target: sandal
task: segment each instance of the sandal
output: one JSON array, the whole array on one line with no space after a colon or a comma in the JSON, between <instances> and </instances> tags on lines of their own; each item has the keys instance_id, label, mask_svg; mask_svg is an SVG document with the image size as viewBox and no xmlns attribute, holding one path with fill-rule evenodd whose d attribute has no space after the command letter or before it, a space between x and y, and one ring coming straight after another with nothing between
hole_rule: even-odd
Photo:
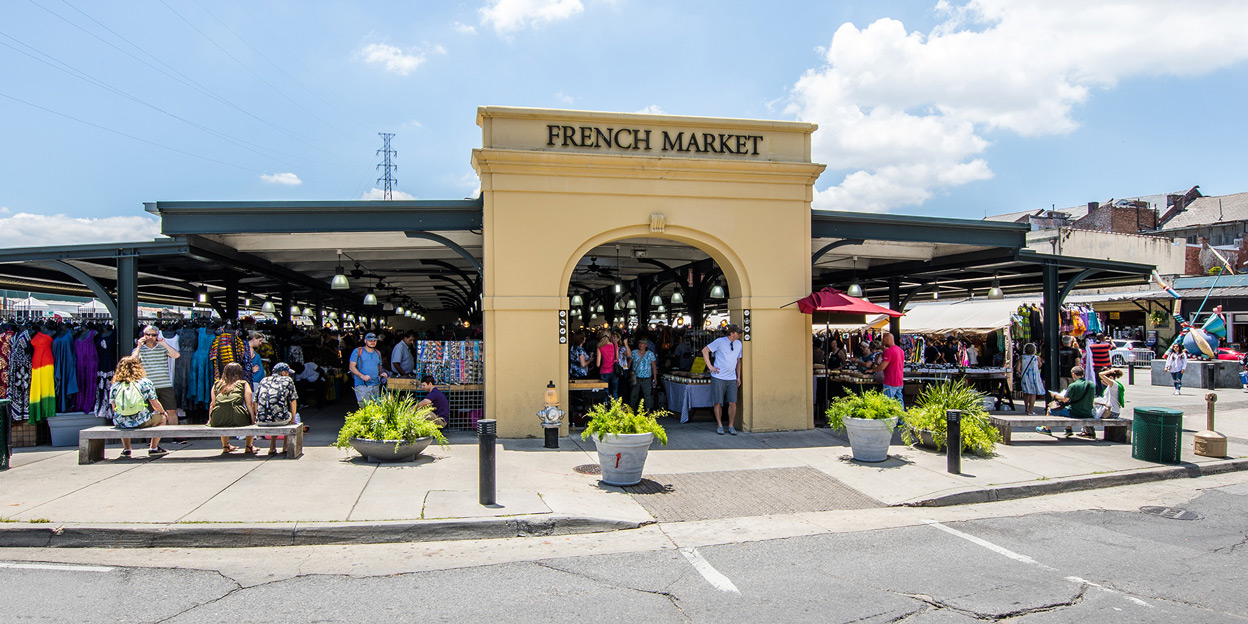
<instances>
[{"instance_id":1,"label":"sandal","mask_svg":"<svg viewBox=\"0 0 1248 624\"><path fill-rule=\"evenodd\" d=\"M238 450L238 447L229 445L222 448L222 454L227 454L232 452Z\"/></svg>"},{"instance_id":2,"label":"sandal","mask_svg":"<svg viewBox=\"0 0 1248 624\"><path fill-rule=\"evenodd\" d=\"M245 454L255 454L257 453L257 449L253 446L247 446L244 451Z\"/></svg>"}]
</instances>

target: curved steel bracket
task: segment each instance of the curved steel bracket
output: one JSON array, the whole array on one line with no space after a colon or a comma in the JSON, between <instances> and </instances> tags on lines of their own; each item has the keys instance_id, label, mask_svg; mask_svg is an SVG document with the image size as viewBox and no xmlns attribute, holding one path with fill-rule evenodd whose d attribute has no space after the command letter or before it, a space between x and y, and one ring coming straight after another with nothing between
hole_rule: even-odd
<instances>
[{"instance_id":1,"label":"curved steel bracket","mask_svg":"<svg viewBox=\"0 0 1248 624\"><path fill-rule=\"evenodd\" d=\"M405 236L409 238L418 238L433 241L443 245L455 252L469 262L478 274L483 274L483 269L481 263L464 248L448 238L431 232L419 231L406 231Z\"/></svg>"},{"instance_id":2,"label":"curved steel bracket","mask_svg":"<svg viewBox=\"0 0 1248 624\"><path fill-rule=\"evenodd\" d=\"M865 239L845 239L827 244L812 255L811 262L812 266L820 260L824 255L830 251L843 246L858 245L865 243Z\"/></svg>"},{"instance_id":3,"label":"curved steel bracket","mask_svg":"<svg viewBox=\"0 0 1248 624\"><path fill-rule=\"evenodd\" d=\"M34 263L66 274L85 285L106 307L113 319L119 319L117 303L113 297L103 286L100 282L80 269L62 260L47 260Z\"/></svg>"},{"instance_id":4,"label":"curved steel bracket","mask_svg":"<svg viewBox=\"0 0 1248 624\"><path fill-rule=\"evenodd\" d=\"M930 283L918 287L911 291L901 300L899 305L900 309L904 311L909 302L917 295L931 290L937 285L934 283Z\"/></svg>"},{"instance_id":5,"label":"curved steel bracket","mask_svg":"<svg viewBox=\"0 0 1248 624\"><path fill-rule=\"evenodd\" d=\"M1086 269L1068 280L1059 292L1055 305L1060 306L1065 299L1069 292L1085 279L1100 272L1100 269Z\"/></svg>"}]
</instances>

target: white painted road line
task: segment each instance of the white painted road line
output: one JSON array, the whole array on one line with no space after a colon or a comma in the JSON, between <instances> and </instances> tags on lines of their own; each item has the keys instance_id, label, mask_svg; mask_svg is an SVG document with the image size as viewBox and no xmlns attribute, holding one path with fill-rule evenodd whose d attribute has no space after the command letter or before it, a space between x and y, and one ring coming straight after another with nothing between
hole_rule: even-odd
<instances>
[{"instance_id":1,"label":"white painted road line","mask_svg":"<svg viewBox=\"0 0 1248 624\"><path fill-rule=\"evenodd\" d=\"M1027 556L1015 552L977 537L946 526L937 521L929 519L923 519L924 523L945 532L971 542L1014 560L1041 568L1048 571L1058 572L1056 569L1041 563ZM1150 604L1138 598L1123 594L1117 591L1076 576L1065 576L1064 579L1074 583L1086 585L1107 593L1119 595L1129 601L1139 605L1152 608Z\"/></svg>"},{"instance_id":2,"label":"white painted road line","mask_svg":"<svg viewBox=\"0 0 1248 624\"><path fill-rule=\"evenodd\" d=\"M725 576L717 570L698 552L696 548L690 547L679 549L681 553L702 576L714 587L719 591L736 593L740 593L737 587Z\"/></svg>"},{"instance_id":3,"label":"white painted road line","mask_svg":"<svg viewBox=\"0 0 1248 624\"><path fill-rule=\"evenodd\" d=\"M0 562L0 569L22 569L43 570L66 571L93 572L110 572L116 569L112 567L59 564L35 563Z\"/></svg>"}]
</instances>

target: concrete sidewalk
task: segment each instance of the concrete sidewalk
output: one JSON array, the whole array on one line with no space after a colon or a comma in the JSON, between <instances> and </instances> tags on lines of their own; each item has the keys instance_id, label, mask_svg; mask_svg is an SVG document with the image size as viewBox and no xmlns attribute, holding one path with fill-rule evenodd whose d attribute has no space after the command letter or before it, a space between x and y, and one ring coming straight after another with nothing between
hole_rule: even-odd
<instances>
[{"instance_id":1,"label":"concrete sidewalk","mask_svg":"<svg viewBox=\"0 0 1248 624\"><path fill-rule=\"evenodd\" d=\"M346 406L307 411L313 431L305 437L305 455L299 460L242 455L221 456L217 441L197 441L187 446L172 446L168 456L150 461L140 449L133 459L119 459L119 445L108 446L105 461L80 467L76 448L18 449L11 469L0 474L0 546L143 546L272 545L415 541L593 532L635 527L655 521L654 502L680 502L714 518L717 495L732 497L730 479L775 479L733 513L738 516L763 515L775 502L799 512L837 508L824 491L803 492L804 480L843 488L860 505L944 505L997 500L1248 468L1248 395L1239 390L1219 390L1218 429L1231 437L1228 459L1193 456L1191 433L1204 429L1204 395L1172 396L1172 388L1128 387L1128 407L1149 405L1184 409L1186 416L1183 466L1162 466L1132 459L1130 445L1021 432L993 458L964 457L961 475L948 475L944 453L895 445L887 462L866 465L850 460L847 441L828 430L719 436L713 422L667 423L670 446L652 448L646 467L649 489L605 487L587 469L598 462L594 446L575 435L562 438L560 450L545 449L541 440L501 440L497 456L498 506L478 505L478 445L472 432L453 432L448 448L433 446L414 464L373 464L330 446Z\"/></svg>"}]
</instances>

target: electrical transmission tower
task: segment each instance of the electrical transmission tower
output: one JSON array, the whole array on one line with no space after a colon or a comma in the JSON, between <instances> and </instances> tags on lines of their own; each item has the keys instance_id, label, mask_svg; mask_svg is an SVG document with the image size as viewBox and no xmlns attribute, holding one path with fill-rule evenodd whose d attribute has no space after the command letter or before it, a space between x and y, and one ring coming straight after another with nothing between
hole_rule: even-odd
<instances>
[{"instance_id":1,"label":"electrical transmission tower","mask_svg":"<svg viewBox=\"0 0 1248 624\"><path fill-rule=\"evenodd\" d=\"M383 148L377 151L377 155L382 156L382 163L378 164L377 168L382 170L383 176L376 181L380 184L384 184L384 200L392 200L392 190L394 185L397 184L397 179L393 177L393 173L397 168L397 164L393 163L392 159L397 157L397 151L392 150L390 146L390 141L395 133L378 133L384 140Z\"/></svg>"}]
</instances>

